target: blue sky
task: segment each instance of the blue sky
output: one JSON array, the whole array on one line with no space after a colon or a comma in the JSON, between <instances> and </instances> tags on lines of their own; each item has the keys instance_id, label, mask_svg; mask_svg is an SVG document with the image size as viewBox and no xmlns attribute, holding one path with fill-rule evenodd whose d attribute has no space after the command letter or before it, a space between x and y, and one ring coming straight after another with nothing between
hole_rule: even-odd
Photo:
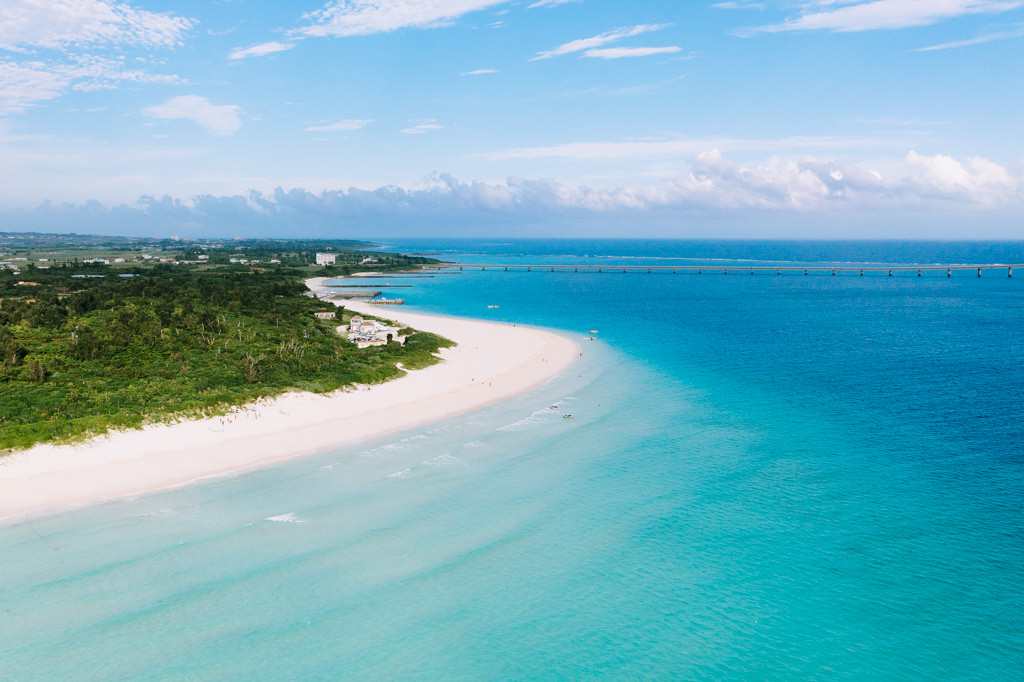
<instances>
[{"instance_id":1,"label":"blue sky","mask_svg":"<svg viewBox=\"0 0 1024 682\"><path fill-rule=\"evenodd\" d=\"M0 5L0 228L203 235L445 236L563 234L567 236L1024 238L1024 0L778 0L721 2L648 0L333 0L282 3L268 0L63 0L4 0Z\"/></svg>"}]
</instances>

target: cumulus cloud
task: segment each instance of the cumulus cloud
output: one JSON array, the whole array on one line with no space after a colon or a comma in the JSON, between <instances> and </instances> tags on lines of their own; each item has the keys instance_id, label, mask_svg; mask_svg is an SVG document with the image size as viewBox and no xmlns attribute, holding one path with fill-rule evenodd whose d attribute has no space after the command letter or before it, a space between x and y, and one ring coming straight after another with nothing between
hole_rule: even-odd
<instances>
[{"instance_id":1,"label":"cumulus cloud","mask_svg":"<svg viewBox=\"0 0 1024 682\"><path fill-rule=\"evenodd\" d=\"M721 208L791 209L817 211L833 208L854 209L883 206L892 211L937 201L961 207L987 207L1016 205L1021 202L1022 181L1006 168L987 159L976 157L968 159L966 166L951 157L940 155L925 157L910 151L906 159L910 174L900 178L884 178L880 172L844 162L806 157L797 161L772 158L768 163L746 166L725 157L716 149L698 154L687 177L666 181L664 194L647 195L647 201L675 203L700 203Z\"/></svg>"},{"instance_id":2,"label":"cumulus cloud","mask_svg":"<svg viewBox=\"0 0 1024 682\"><path fill-rule=\"evenodd\" d=\"M236 48L229 54L229 59L234 60L239 60L251 57L258 57L293 49L296 45L292 43L267 42L246 48Z\"/></svg>"},{"instance_id":3,"label":"cumulus cloud","mask_svg":"<svg viewBox=\"0 0 1024 682\"><path fill-rule=\"evenodd\" d=\"M373 119L347 119L328 124L313 125L304 129L308 132L324 132L347 131L352 131L360 129L373 121Z\"/></svg>"},{"instance_id":4,"label":"cumulus cloud","mask_svg":"<svg viewBox=\"0 0 1024 682\"><path fill-rule=\"evenodd\" d=\"M982 157L967 158L966 165L949 156L939 154L932 156L923 156L911 150L905 158L909 166L917 171L917 175L910 178L908 182L924 195L944 198L961 199L988 205L1005 203L1018 194L1021 184L1006 168Z\"/></svg>"},{"instance_id":5,"label":"cumulus cloud","mask_svg":"<svg viewBox=\"0 0 1024 682\"><path fill-rule=\"evenodd\" d=\"M181 234L207 237L232 235L277 236L293 234L337 236L340 224L354 237L514 235L546 236L554 229L567 236L678 236L727 233L736 236L766 236L759 226L772 225L771 236L842 236L849 237L938 236L937 225L943 221L946 236L965 236L965 218L984 230L970 233L973 237L1011 238L1019 233L1019 217L1024 199L1020 174L985 159L973 158L963 162L944 156L906 155L907 175L889 177L855 164L809 157L798 160L771 159L757 164L742 164L711 148L692 158L689 172L654 185L593 188L546 179L508 178L504 183L464 182L445 174L436 174L417 187L351 188L313 192L298 188L220 196L206 194L185 198L143 196L133 204L107 208L93 201L81 205L48 203L33 210L4 212L0 217L10 229L74 229L127 234ZM860 226L852 231L838 227L843 221Z\"/></svg>"},{"instance_id":6,"label":"cumulus cloud","mask_svg":"<svg viewBox=\"0 0 1024 682\"><path fill-rule=\"evenodd\" d=\"M240 107L236 105L213 105L206 98L195 95L186 95L171 98L162 104L143 109L143 113L152 118L165 120L182 119L190 120L205 128L210 132L219 136L232 135L240 129L242 124L239 115Z\"/></svg>"},{"instance_id":7,"label":"cumulus cloud","mask_svg":"<svg viewBox=\"0 0 1024 682\"><path fill-rule=\"evenodd\" d=\"M449 24L463 15L505 3L509 0L334 0L322 9L306 14L304 18L310 21L308 25L297 30L299 34L316 37L342 37L390 32L405 28L433 28Z\"/></svg>"},{"instance_id":8,"label":"cumulus cloud","mask_svg":"<svg viewBox=\"0 0 1024 682\"><path fill-rule=\"evenodd\" d=\"M301 188L227 196L201 195L187 199L143 197L135 205L99 210L94 203L76 217L47 208L55 224L76 224L90 216L107 229L120 221L137 235L141 225L158 225L162 230L204 235L229 233L279 235L291 232L336 234L339 223L370 237L389 229L391 234L467 234L483 223L496 233L523 234L524 225L537 225L540 234L549 233L552 225L573 219L587 235L596 223L610 226L612 236L648 223L652 216L665 218L665 225L678 226L680 216L703 215L716 224L735 216L756 216L758 221L780 216L816 224L831 217L881 210L888 217L914 212L935 216L975 211L978 216L1010 216L1007 229L1016 229L1022 203L1022 178L990 160L975 157L962 162L944 155L924 156L911 152L906 159L909 176L887 178L874 170L845 162L807 157L797 160L772 159L758 164L742 164L711 148L692 158L689 172L654 185L599 188L572 186L555 180L511 178L502 183L462 182L447 174L434 175L417 188L383 187L371 190L352 188L314 193Z\"/></svg>"},{"instance_id":9,"label":"cumulus cloud","mask_svg":"<svg viewBox=\"0 0 1024 682\"><path fill-rule=\"evenodd\" d=\"M547 51L542 51L529 61L536 61L578 52L592 50L613 42L645 33L660 30L667 28L668 24L659 24L655 25L639 25L621 28L587 38L579 39L565 43Z\"/></svg>"},{"instance_id":10,"label":"cumulus cloud","mask_svg":"<svg viewBox=\"0 0 1024 682\"><path fill-rule=\"evenodd\" d=\"M773 158L767 163L754 166L745 166L725 157L717 149L698 154L688 176L668 182L664 200L697 202L721 208L796 209L801 210L821 209L829 205L842 205L852 202L876 201L891 194L895 189L878 175L841 162L817 160L809 157L799 161L789 161Z\"/></svg>"},{"instance_id":11,"label":"cumulus cloud","mask_svg":"<svg viewBox=\"0 0 1024 682\"><path fill-rule=\"evenodd\" d=\"M777 32L827 30L837 32L856 32L872 30L890 30L929 25L945 20L967 15L986 13L1001 13L1024 6L1023 0L848 0L838 3L834 0L819 0L799 17L788 19L780 24L769 25L741 30L740 35L747 35L763 32Z\"/></svg>"},{"instance_id":12,"label":"cumulus cloud","mask_svg":"<svg viewBox=\"0 0 1024 682\"><path fill-rule=\"evenodd\" d=\"M180 43L185 32L196 23L191 19L136 9L129 4L115 0L63 0L57 5L51 0L4 0L0 5L0 48L13 49L27 47L58 48L70 45L131 45L149 47L170 47Z\"/></svg>"}]
</instances>

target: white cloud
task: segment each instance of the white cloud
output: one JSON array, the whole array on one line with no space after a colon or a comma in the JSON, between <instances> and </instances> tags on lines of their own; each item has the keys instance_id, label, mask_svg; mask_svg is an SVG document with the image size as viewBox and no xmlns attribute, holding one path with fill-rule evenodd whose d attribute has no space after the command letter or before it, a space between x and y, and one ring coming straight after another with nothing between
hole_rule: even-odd
<instances>
[{"instance_id":1,"label":"white cloud","mask_svg":"<svg viewBox=\"0 0 1024 682\"><path fill-rule=\"evenodd\" d=\"M940 206L981 207L1020 205L1022 181L1001 165L979 157L968 159L966 166L948 156L923 157L912 152L906 157L911 174L901 178L886 179L877 171L852 164L806 157L797 161L772 159L766 163L746 167L724 156L716 149L699 153L692 162L690 173L683 177L667 180L659 186L570 193L573 205L599 210L618 208L650 209L660 207L707 206L725 209L746 209L818 211L835 209L884 207L888 210L904 209L938 201Z\"/></svg>"},{"instance_id":2,"label":"white cloud","mask_svg":"<svg viewBox=\"0 0 1024 682\"><path fill-rule=\"evenodd\" d=\"M316 125L305 128L305 131L310 132L352 131L360 129L373 121L373 119L348 119L329 124Z\"/></svg>"},{"instance_id":3,"label":"white cloud","mask_svg":"<svg viewBox=\"0 0 1024 682\"><path fill-rule=\"evenodd\" d=\"M205 128L213 134L221 136L231 135L238 131L242 124L238 113L241 108L237 105L213 105L204 97L192 95L169 98L164 104L142 109L145 115L158 119L185 119L190 120Z\"/></svg>"},{"instance_id":4,"label":"white cloud","mask_svg":"<svg viewBox=\"0 0 1024 682\"><path fill-rule=\"evenodd\" d=\"M71 82L67 76L46 69L41 62L20 63L0 62L0 111L14 113L22 111L38 102L53 99L65 92Z\"/></svg>"},{"instance_id":5,"label":"white cloud","mask_svg":"<svg viewBox=\"0 0 1024 682\"><path fill-rule=\"evenodd\" d=\"M24 47L56 48L71 45L95 44L102 45L132 45L148 47L171 47L180 43L184 33L197 23L191 19L136 9L127 3L110 0L4 0L0 5L0 48L13 49Z\"/></svg>"},{"instance_id":6,"label":"white cloud","mask_svg":"<svg viewBox=\"0 0 1024 682\"><path fill-rule=\"evenodd\" d=\"M668 46L664 47L626 47L604 48L593 49L585 51L583 56L591 58L613 59L650 56L660 54L668 54L680 52L681 48L674 46Z\"/></svg>"},{"instance_id":7,"label":"white cloud","mask_svg":"<svg viewBox=\"0 0 1024 682\"><path fill-rule=\"evenodd\" d=\"M540 8L541 7L552 7L575 2L580 2L583 0L539 0L528 6L528 9Z\"/></svg>"},{"instance_id":8,"label":"white cloud","mask_svg":"<svg viewBox=\"0 0 1024 682\"><path fill-rule=\"evenodd\" d=\"M540 147L529 147L515 148L480 154L483 158L493 161L520 159L559 158L578 160L609 160L642 157L694 154L707 147L705 141L684 139L670 140L618 142L586 142L570 143Z\"/></svg>"},{"instance_id":9,"label":"white cloud","mask_svg":"<svg viewBox=\"0 0 1024 682\"><path fill-rule=\"evenodd\" d=\"M177 76L154 74L124 68L124 60L79 56L69 58L68 63L56 64L40 61L0 61L0 112L13 113L22 112L42 102L58 98L69 90L92 91L115 88L119 82L178 84L183 81Z\"/></svg>"},{"instance_id":10,"label":"white cloud","mask_svg":"<svg viewBox=\"0 0 1024 682\"><path fill-rule=\"evenodd\" d=\"M477 157L492 161L520 159L564 159L581 161L594 160L617 160L671 156L691 156L712 148L730 151L785 152L831 149L893 148L900 145L900 141L885 138L792 137L769 139L718 138L678 138L655 140L639 140L619 142L577 142L538 147L514 148L476 154Z\"/></svg>"},{"instance_id":11,"label":"white cloud","mask_svg":"<svg viewBox=\"0 0 1024 682\"><path fill-rule=\"evenodd\" d=\"M481 69L460 73L459 76L466 76L481 75L496 74L500 72L493 69Z\"/></svg>"},{"instance_id":12,"label":"white cloud","mask_svg":"<svg viewBox=\"0 0 1024 682\"><path fill-rule=\"evenodd\" d=\"M1014 30L991 33L973 38L957 41L953 41L916 49L915 52L920 52L935 51L970 46L1008 39L1016 38L1024 36L1024 24L1017 24Z\"/></svg>"},{"instance_id":13,"label":"white cloud","mask_svg":"<svg viewBox=\"0 0 1024 682\"><path fill-rule=\"evenodd\" d=\"M245 48L237 48L228 56L232 60L239 60L251 57L258 57L293 49L296 45L293 43L268 42Z\"/></svg>"},{"instance_id":14,"label":"white cloud","mask_svg":"<svg viewBox=\"0 0 1024 682\"><path fill-rule=\"evenodd\" d=\"M735 0L727 0L722 2L715 3L711 6L716 9L739 10L762 10L766 8L766 5L762 2L739 2Z\"/></svg>"},{"instance_id":15,"label":"white cloud","mask_svg":"<svg viewBox=\"0 0 1024 682\"><path fill-rule=\"evenodd\" d=\"M774 157L767 163L748 168L723 156L716 148L699 154L693 163L689 176L667 182L663 194L654 200L671 203L689 202L729 209L745 208L815 210L831 205L843 205L853 200L857 203L868 203L886 197L893 189L877 176L852 165L834 161L824 162L809 157L799 161L785 161Z\"/></svg>"},{"instance_id":16,"label":"white cloud","mask_svg":"<svg viewBox=\"0 0 1024 682\"><path fill-rule=\"evenodd\" d=\"M340 37L390 32L405 28L433 28L449 24L463 15L505 3L510 0L334 0L322 9L307 14L304 18L313 22L298 30L300 34L317 37Z\"/></svg>"},{"instance_id":17,"label":"white cloud","mask_svg":"<svg viewBox=\"0 0 1024 682\"><path fill-rule=\"evenodd\" d=\"M121 60L111 60L99 57L87 57L77 60L78 64L67 71L75 80L72 89L79 91L91 91L115 88L119 83L124 82L176 85L185 82L181 78L175 75L151 74L136 70L124 70Z\"/></svg>"},{"instance_id":18,"label":"white cloud","mask_svg":"<svg viewBox=\"0 0 1024 682\"><path fill-rule=\"evenodd\" d=\"M185 34L196 22L191 19L136 9L126 2L112 0L0 0L0 48L19 55L0 61L0 112L18 113L66 94L69 90L88 91L111 89L124 82L175 84L183 82L179 76L148 73L142 70L126 68L124 56L109 57L83 53L84 47L105 49L173 47L181 42ZM44 58L34 58L38 50L58 50ZM137 61L144 64L158 63L146 57L139 57Z\"/></svg>"},{"instance_id":19,"label":"white cloud","mask_svg":"<svg viewBox=\"0 0 1024 682\"><path fill-rule=\"evenodd\" d=\"M373 236L388 230L407 236L429 228L432 237L440 223L453 235L486 224L493 234L510 235L567 224L576 226L564 234L624 236L624 229L635 235L660 223L675 237L692 218L717 227L729 223L790 225L793 219L815 226L828 225L828 234L838 237L836 220L856 216L878 236L901 236L910 228L894 217L911 216L927 227L915 235L937 237L937 221L945 220L943 235L978 237L996 234L1008 239L1019 233L1019 215L1024 203L1021 177L986 159L972 158L964 162L942 155L927 157L912 152L906 156L905 172L887 177L870 167L813 157L742 164L711 148L690 158L688 170L650 186L626 185L602 188L575 186L553 180L512 178L497 183L461 182L446 174L435 175L413 189L393 185L374 189L331 189L315 192L300 188L244 192L230 196L198 195L188 199L143 197L131 205L107 209L93 201L80 205L49 203L5 221L19 230L72 225L79 229L123 230L134 234L153 229L162 233L278 235L292 229L302 234L336 234L338 219ZM969 215L978 216L969 229L963 226ZM737 234L757 233L756 229L744 227ZM10 183L0 183L0 191L10 191ZM967 233L976 224L982 232Z\"/></svg>"},{"instance_id":20,"label":"white cloud","mask_svg":"<svg viewBox=\"0 0 1024 682\"><path fill-rule=\"evenodd\" d=\"M658 25L639 25L621 28L588 38L574 40L563 44L551 50L541 52L529 61L541 60L572 53L594 49L615 41L649 32L661 30L668 27L667 23Z\"/></svg>"},{"instance_id":21,"label":"white cloud","mask_svg":"<svg viewBox=\"0 0 1024 682\"><path fill-rule=\"evenodd\" d=\"M401 130L401 133L413 135L423 134L429 131L434 130L443 129L443 126L432 120L427 120L413 126Z\"/></svg>"},{"instance_id":22,"label":"white cloud","mask_svg":"<svg viewBox=\"0 0 1024 682\"><path fill-rule=\"evenodd\" d=\"M924 156L910 150L906 158L908 165L919 173L909 180L918 189L928 195L952 198L966 198L973 202L985 204L999 204L1007 201L1016 194L1021 185L1006 168L982 157L968 157L966 166L950 156L942 155Z\"/></svg>"},{"instance_id":23,"label":"white cloud","mask_svg":"<svg viewBox=\"0 0 1024 682\"><path fill-rule=\"evenodd\" d=\"M761 32L774 32L828 30L836 32L855 32L871 30L888 30L929 25L960 16L984 13L1000 13L1024 6L1024 0L818 0L809 11L794 19L789 19L782 23L741 30L739 35L748 35Z\"/></svg>"}]
</instances>

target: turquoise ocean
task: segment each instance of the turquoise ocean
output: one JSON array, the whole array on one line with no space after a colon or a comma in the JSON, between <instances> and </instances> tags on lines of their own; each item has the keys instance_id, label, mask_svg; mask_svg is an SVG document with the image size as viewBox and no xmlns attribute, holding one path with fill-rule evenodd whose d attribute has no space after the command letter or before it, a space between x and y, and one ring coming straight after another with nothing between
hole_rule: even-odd
<instances>
[{"instance_id":1,"label":"turquoise ocean","mask_svg":"<svg viewBox=\"0 0 1024 682\"><path fill-rule=\"evenodd\" d=\"M570 372L531 394L446 422L186 488L0 525L0 680L480 679L1024 680L1024 272L867 274L606 272L506 272L467 268L426 275L375 279L414 310L557 328L580 340L583 356ZM568 241L409 241L384 246L469 263L793 265L1024 262L1024 243Z\"/></svg>"}]
</instances>

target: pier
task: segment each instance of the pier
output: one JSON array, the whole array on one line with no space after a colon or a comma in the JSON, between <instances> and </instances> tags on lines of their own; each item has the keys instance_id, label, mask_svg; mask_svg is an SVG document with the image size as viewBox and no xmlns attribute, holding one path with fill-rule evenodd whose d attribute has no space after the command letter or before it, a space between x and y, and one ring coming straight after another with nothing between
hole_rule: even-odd
<instances>
[{"instance_id":1,"label":"pier","mask_svg":"<svg viewBox=\"0 0 1024 682\"><path fill-rule=\"evenodd\" d=\"M563 265L541 264L477 264L453 263L443 269L513 272L629 273L670 273L714 274L747 273L751 274L766 273L780 276L786 273L832 275L854 273L862 277L866 273L881 273L891 277L896 273L909 273L921 277L924 273L943 272L950 278L954 271L976 272L976 277L981 277L984 271L1005 271L1007 277L1012 278L1014 269L1024 267L1024 264L948 264L883 266L844 266L822 265L809 266L735 265L708 264L698 265L604 265L584 264Z\"/></svg>"}]
</instances>

